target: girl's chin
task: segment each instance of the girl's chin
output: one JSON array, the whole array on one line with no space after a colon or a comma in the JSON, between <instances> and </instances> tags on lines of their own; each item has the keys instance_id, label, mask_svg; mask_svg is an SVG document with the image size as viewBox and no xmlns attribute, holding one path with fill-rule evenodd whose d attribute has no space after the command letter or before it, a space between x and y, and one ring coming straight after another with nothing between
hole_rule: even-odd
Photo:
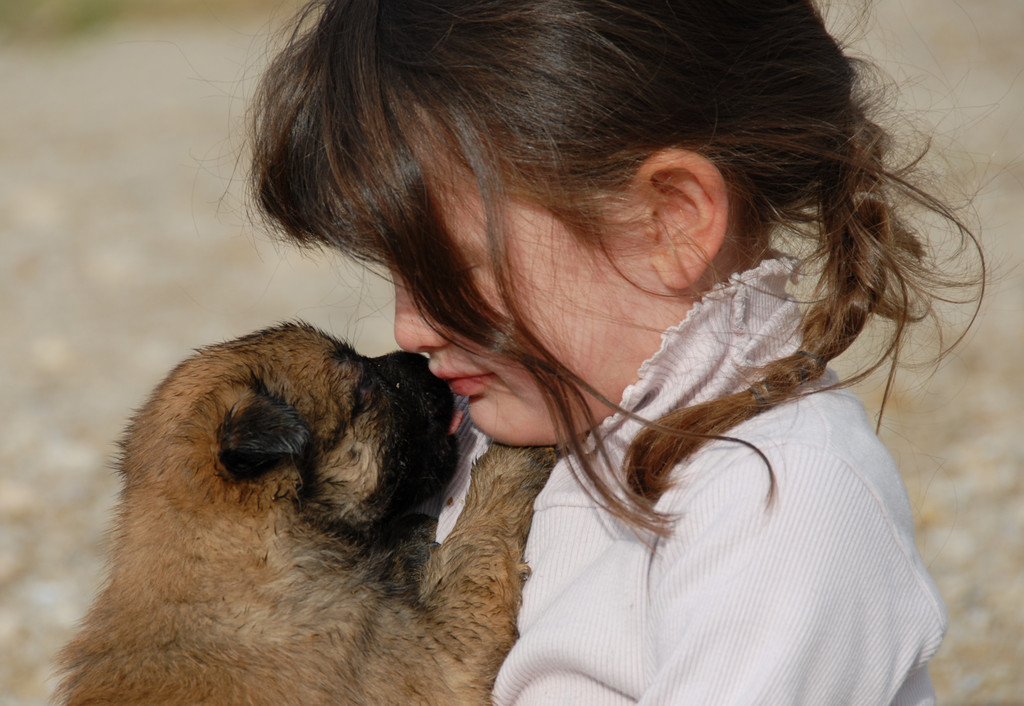
<instances>
[{"instance_id":1,"label":"girl's chin","mask_svg":"<svg viewBox=\"0 0 1024 706\"><path fill-rule=\"evenodd\" d=\"M511 446L541 446L554 445L556 441L555 429L548 419L545 409L534 410L526 408L519 410L501 409L497 409L493 402L485 397L470 398L468 413L475 427L487 436L499 443Z\"/></svg>"}]
</instances>

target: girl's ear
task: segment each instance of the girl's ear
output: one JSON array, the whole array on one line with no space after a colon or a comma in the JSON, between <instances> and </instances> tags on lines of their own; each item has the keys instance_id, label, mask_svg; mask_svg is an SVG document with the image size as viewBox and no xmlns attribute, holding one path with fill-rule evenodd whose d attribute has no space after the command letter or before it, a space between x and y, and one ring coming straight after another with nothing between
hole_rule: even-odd
<instances>
[{"instance_id":1,"label":"girl's ear","mask_svg":"<svg viewBox=\"0 0 1024 706\"><path fill-rule=\"evenodd\" d=\"M692 151L672 149L656 153L643 162L637 173L634 185L642 205L653 218L650 247L650 262L664 287L674 293L691 292L708 271L709 266L722 248L727 233L729 210L727 187L719 170L706 158Z\"/></svg>"}]
</instances>

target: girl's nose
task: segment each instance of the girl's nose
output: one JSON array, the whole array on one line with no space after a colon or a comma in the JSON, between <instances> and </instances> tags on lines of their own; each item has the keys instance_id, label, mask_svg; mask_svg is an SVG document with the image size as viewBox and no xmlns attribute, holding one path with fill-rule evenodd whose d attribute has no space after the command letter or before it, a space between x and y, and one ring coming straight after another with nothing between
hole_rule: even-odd
<instances>
[{"instance_id":1,"label":"girl's nose","mask_svg":"<svg viewBox=\"0 0 1024 706\"><path fill-rule=\"evenodd\" d=\"M395 285L395 300L394 337L399 347L408 352L423 353L430 353L443 347L448 343L421 314L417 308L405 287L396 280Z\"/></svg>"}]
</instances>

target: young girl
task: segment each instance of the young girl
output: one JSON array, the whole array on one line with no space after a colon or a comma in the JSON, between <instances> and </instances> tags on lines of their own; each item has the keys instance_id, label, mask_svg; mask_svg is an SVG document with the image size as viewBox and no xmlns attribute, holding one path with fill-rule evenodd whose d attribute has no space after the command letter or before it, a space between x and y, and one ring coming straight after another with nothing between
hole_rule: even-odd
<instances>
[{"instance_id":1,"label":"young girl","mask_svg":"<svg viewBox=\"0 0 1024 706\"><path fill-rule=\"evenodd\" d=\"M431 370L465 400L463 469L436 508L442 538L459 512L472 460L490 443L558 445L562 457L536 504L518 641L497 677L493 697L498 704L926 704L935 701L927 667L946 630L946 610L914 547L912 513L898 472L857 401L825 366L854 342L872 318L888 324L874 367L896 357L907 324L923 316L944 278L929 265L927 246L900 214L907 202L953 217L889 163L887 134L868 117L856 63L842 53L809 0L335 0L309 8L265 77L256 105L253 185L258 203L271 221L301 243L333 246L391 274L396 290L395 337L403 349L429 354Z\"/></svg>"}]
</instances>

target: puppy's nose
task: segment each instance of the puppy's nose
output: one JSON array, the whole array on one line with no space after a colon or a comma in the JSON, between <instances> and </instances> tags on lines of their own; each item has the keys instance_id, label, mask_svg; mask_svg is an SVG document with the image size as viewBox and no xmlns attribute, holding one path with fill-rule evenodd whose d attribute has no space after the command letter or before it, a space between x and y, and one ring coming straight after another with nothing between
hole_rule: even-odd
<instances>
[{"instance_id":1,"label":"puppy's nose","mask_svg":"<svg viewBox=\"0 0 1024 706\"><path fill-rule=\"evenodd\" d=\"M403 351L397 351L368 361L381 379L382 385L388 394L397 395L411 403L424 405L431 417L437 412L449 414L454 398L446 382L434 376L429 370L429 361L425 356Z\"/></svg>"}]
</instances>

